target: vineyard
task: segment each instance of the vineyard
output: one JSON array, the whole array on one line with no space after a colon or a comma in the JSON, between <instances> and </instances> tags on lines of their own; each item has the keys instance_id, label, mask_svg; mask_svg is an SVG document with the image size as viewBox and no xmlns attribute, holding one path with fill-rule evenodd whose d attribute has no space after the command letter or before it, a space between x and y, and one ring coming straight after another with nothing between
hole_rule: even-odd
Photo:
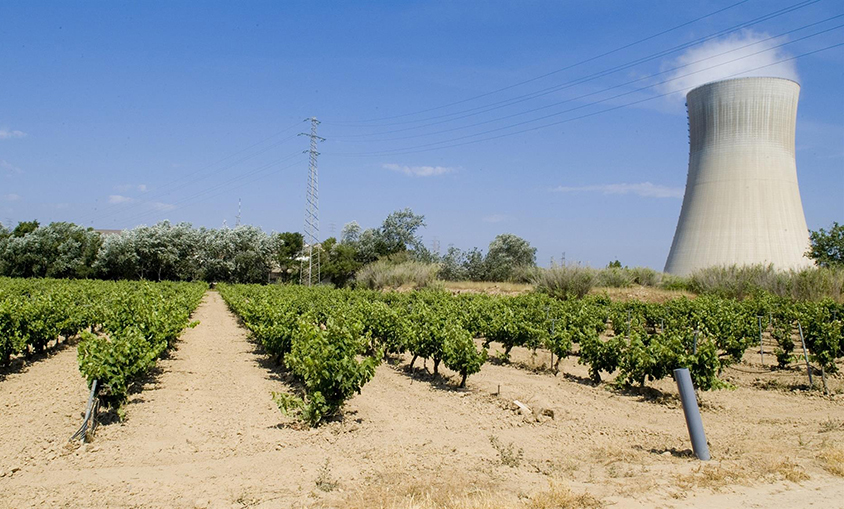
<instances>
[{"instance_id":1,"label":"vineyard","mask_svg":"<svg viewBox=\"0 0 844 509\"><path fill-rule=\"evenodd\" d=\"M843 307L831 300L814 303L797 303L783 298L767 297L738 301L707 296L694 299L680 298L659 305L637 302L615 303L602 296L562 301L538 293L504 298L478 294L453 295L434 291L406 293L284 286L280 287L220 285L220 293L266 351L302 380L304 396L275 395L282 410L295 412L313 425L339 410L344 400L361 390L382 358L409 352L411 371L419 358L432 363L432 373L437 376L441 364L460 375L460 387L487 362L491 342L504 347L498 361L507 361L513 347L546 348L556 357L555 371L564 358L576 354L579 363L586 365L593 382L599 383L604 375L616 373L615 385L644 384L668 377L676 367L687 367L697 388L707 390L726 387L719 375L729 366L738 362L768 329L779 344L775 354L781 368L795 360L795 335L799 333L806 345L805 357L824 375L837 371L835 361L844 356Z\"/></svg>"},{"instance_id":2,"label":"vineyard","mask_svg":"<svg viewBox=\"0 0 844 509\"><path fill-rule=\"evenodd\" d=\"M0 279L1 377L0 507L43 505L111 506L116 499L133 506L218 507L275 506L380 507L595 507L644 500L646 505L671 505L679 501L730 507L752 500L769 505L798 505L805 497L828 506L839 498L844 445L842 305L833 301L803 302L764 295L739 301L705 295L659 302L615 301L599 294L563 301L538 292L508 296L423 290L408 292L222 284L209 293L204 283L173 283ZM693 459L670 372L678 366L688 367L694 379L714 460L705 465ZM96 379L100 404L117 411L105 416L91 443L69 442Z\"/></svg>"},{"instance_id":3,"label":"vineyard","mask_svg":"<svg viewBox=\"0 0 844 509\"><path fill-rule=\"evenodd\" d=\"M7 365L13 355L42 353L51 343L57 348L61 341L80 336L78 351L79 368L90 384L97 380L103 388L98 397L108 406L118 406L125 400L130 383L149 370L189 322L190 313L195 309L208 286L203 283L164 283L10 279L2 278L0 282L0 361Z\"/></svg>"}]
</instances>

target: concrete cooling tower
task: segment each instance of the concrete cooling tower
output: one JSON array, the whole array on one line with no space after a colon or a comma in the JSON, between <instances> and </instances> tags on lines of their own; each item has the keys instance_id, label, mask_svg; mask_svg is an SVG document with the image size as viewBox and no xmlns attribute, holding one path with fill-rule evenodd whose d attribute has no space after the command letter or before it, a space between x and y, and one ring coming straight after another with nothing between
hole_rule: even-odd
<instances>
[{"instance_id":1,"label":"concrete cooling tower","mask_svg":"<svg viewBox=\"0 0 844 509\"><path fill-rule=\"evenodd\" d=\"M689 166L685 194L677 227L664 272L679 275L687 275L699 269L719 265L773 264L778 269L798 269L812 264L804 255L809 245L809 237L798 186L795 158L795 131L799 84L788 79L752 77L726 80L707 84L691 90L687 95L690 142Z\"/></svg>"}]
</instances>

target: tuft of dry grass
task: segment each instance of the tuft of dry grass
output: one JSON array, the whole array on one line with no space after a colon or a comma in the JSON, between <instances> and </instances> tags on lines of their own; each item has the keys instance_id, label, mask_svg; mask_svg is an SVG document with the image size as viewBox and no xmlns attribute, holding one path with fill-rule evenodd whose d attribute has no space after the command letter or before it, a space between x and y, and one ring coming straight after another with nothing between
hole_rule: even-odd
<instances>
[{"instance_id":1,"label":"tuft of dry grass","mask_svg":"<svg viewBox=\"0 0 844 509\"><path fill-rule=\"evenodd\" d=\"M514 506L512 501L507 501L499 494L494 492L492 485L472 481L466 476L452 472L447 476L442 476L432 473L418 477L409 475L405 472L390 471L379 475L372 484L365 484L341 500L323 502L323 507L334 507L346 509L435 509L439 508L460 509L501 509Z\"/></svg>"},{"instance_id":2,"label":"tuft of dry grass","mask_svg":"<svg viewBox=\"0 0 844 509\"><path fill-rule=\"evenodd\" d=\"M840 446L826 446L818 455L818 459L821 465L825 470L834 475L840 477L844 477L844 448Z\"/></svg>"},{"instance_id":3,"label":"tuft of dry grass","mask_svg":"<svg viewBox=\"0 0 844 509\"><path fill-rule=\"evenodd\" d=\"M524 283L506 282L459 281L442 281L442 285L445 289L454 293L484 293L494 295L502 294L509 295L514 295L528 292L533 290L533 285Z\"/></svg>"},{"instance_id":4,"label":"tuft of dry grass","mask_svg":"<svg viewBox=\"0 0 844 509\"><path fill-rule=\"evenodd\" d=\"M537 493L527 501L527 507L531 509L590 509L603 507L604 503L599 499L586 492L576 494L566 485L556 481L551 480L549 490Z\"/></svg>"},{"instance_id":5,"label":"tuft of dry grass","mask_svg":"<svg viewBox=\"0 0 844 509\"><path fill-rule=\"evenodd\" d=\"M825 421L821 422L819 433L827 433L837 431L844 431L844 420L838 419L834 419L830 417Z\"/></svg>"},{"instance_id":6,"label":"tuft of dry grass","mask_svg":"<svg viewBox=\"0 0 844 509\"><path fill-rule=\"evenodd\" d=\"M699 488L706 488L716 491L726 487L737 485L743 485L747 486L760 481L780 480L781 479L796 483L807 480L810 478L800 465L788 457L779 458L759 458L745 462L723 462L719 464L708 464L702 465L687 474L682 474L677 476L678 485L684 489Z\"/></svg>"},{"instance_id":7,"label":"tuft of dry grass","mask_svg":"<svg viewBox=\"0 0 844 509\"><path fill-rule=\"evenodd\" d=\"M694 298L696 295L684 290L673 290L656 287L636 286L632 286L628 288L607 288L603 287L593 288L589 294L605 295L612 300L620 302L639 301L649 303L664 303L671 300L683 297Z\"/></svg>"}]
</instances>

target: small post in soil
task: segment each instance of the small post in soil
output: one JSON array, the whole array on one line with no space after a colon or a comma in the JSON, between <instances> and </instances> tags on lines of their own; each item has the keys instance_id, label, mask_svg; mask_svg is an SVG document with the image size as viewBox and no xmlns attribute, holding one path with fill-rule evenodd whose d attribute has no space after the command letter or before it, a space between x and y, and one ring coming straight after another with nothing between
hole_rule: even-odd
<instances>
[{"instance_id":1,"label":"small post in soil","mask_svg":"<svg viewBox=\"0 0 844 509\"><path fill-rule=\"evenodd\" d=\"M677 384L686 422L695 456L702 461L707 461L711 459L694 388L688 368L680 368L673 371L674 377Z\"/></svg>"},{"instance_id":2,"label":"small post in soil","mask_svg":"<svg viewBox=\"0 0 844 509\"><path fill-rule=\"evenodd\" d=\"M758 325L759 329L760 347L760 352L761 362L764 366L763 338L763 332L762 327L761 316L757 316Z\"/></svg>"},{"instance_id":3,"label":"small post in soil","mask_svg":"<svg viewBox=\"0 0 844 509\"><path fill-rule=\"evenodd\" d=\"M802 326L798 320L798 329L804 355L804 359L805 359L810 386L813 388L813 382L811 366L809 361L807 349L802 329Z\"/></svg>"}]
</instances>

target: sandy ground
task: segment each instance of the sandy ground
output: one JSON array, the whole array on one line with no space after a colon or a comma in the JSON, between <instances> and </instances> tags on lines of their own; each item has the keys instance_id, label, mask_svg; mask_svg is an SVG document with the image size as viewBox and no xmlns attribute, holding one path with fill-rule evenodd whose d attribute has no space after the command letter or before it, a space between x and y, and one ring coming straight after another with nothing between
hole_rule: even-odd
<instances>
[{"instance_id":1,"label":"sandy ground","mask_svg":"<svg viewBox=\"0 0 844 509\"><path fill-rule=\"evenodd\" d=\"M673 382L663 380L647 390L617 391L604 384L594 387L586 379L586 369L570 357L557 377L541 368L548 352L514 351L513 365L484 365L482 372L469 378L467 390L456 390L457 377L433 378L422 368L407 373L407 358L379 367L374 379L348 404L342 418L315 429L303 429L277 411L269 393L287 388L284 375L255 348L216 292L209 292L193 317L202 323L186 332L157 371L130 400L124 422L99 426L93 444L73 448L65 443L79 423L88 392L76 366L75 349L67 347L0 380L0 507L570 507L844 507L844 472L833 473L844 461L844 397L825 398L800 389L798 368L770 384L770 370L748 359L729 375L740 388L702 394L702 414L714 460L703 464L688 455L689 441ZM554 416L525 416L514 410L514 399ZM840 389L841 377L830 381Z\"/></svg>"}]
</instances>

